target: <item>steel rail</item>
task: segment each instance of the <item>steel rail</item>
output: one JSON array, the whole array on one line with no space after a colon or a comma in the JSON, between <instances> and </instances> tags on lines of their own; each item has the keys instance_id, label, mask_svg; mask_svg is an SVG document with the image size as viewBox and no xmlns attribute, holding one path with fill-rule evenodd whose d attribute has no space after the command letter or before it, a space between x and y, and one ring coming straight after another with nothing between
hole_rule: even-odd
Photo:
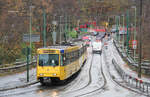
<instances>
[{"instance_id":1,"label":"steel rail","mask_svg":"<svg viewBox=\"0 0 150 97\"><path fill-rule=\"evenodd\" d=\"M96 92L102 90L104 90L105 85L106 87L107 82L106 78L104 74L102 64L102 59L100 55L100 57L101 63L100 61L101 67L101 73L103 77L104 81L104 84L100 87L96 89L89 92L83 94L77 95L77 97L80 96L85 96Z\"/></svg>"}]
</instances>

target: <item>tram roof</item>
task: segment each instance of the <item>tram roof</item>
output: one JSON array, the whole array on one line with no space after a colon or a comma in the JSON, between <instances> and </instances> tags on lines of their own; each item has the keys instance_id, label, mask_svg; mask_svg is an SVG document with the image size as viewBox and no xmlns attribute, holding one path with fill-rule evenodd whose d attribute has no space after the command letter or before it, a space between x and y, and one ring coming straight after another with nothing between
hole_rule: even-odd
<instances>
[{"instance_id":1,"label":"tram roof","mask_svg":"<svg viewBox=\"0 0 150 97\"><path fill-rule=\"evenodd\" d=\"M50 46L43 48L39 48L42 49L55 49L60 50L69 48L77 46L78 45L75 45L71 46Z\"/></svg>"},{"instance_id":2,"label":"tram roof","mask_svg":"<svg viewBox=\"0 0 150 97\"><path fill-rule=\"evenodd\" d=\"M40 48L38 49L55 49L60 50L64 49L64 50L69 48L77 46L81 46L83 44L81 43L77 42L79 43L75 42L73 44L65 45L57 45L51 46Z\"/></svg>"}]
</instances>

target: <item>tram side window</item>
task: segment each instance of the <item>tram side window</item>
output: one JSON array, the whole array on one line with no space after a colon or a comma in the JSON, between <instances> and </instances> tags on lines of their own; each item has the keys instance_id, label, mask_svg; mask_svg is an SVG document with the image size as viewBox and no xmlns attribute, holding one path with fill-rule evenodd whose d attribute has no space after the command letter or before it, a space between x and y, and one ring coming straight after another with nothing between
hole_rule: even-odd
<instances>
[{"instance_id":1,"label":"tram side window","mask_svg":"<svg viewBox=\"0 0 150 97\"><path fill-rule=\"evenodd\" d=\"M75 53L75 60L79 59L78 58L78 50L76 50Z\"/></svg>"},{"instance_id":2,"label":"tram side window","mask_svg":"<svg viewBox=\"0 0 150 97\"><path fill-rule=\"evenodd\" d=\"M78 59L80 56L79 52L81 51L79 50L77 50L77 55Z\"/></svg>"},{"instance_id":3,"label":"tram side window","mask_svg":"<svg viewBox=\"0 0 150 97\"><path fill-rule=\"evenodd\" d=\"M73 62L73 52L70 52L70 61Z\"/></svg>"},{"instance_id":4,"label":"tram side window","mask_svg":"<svg viewBox=\"0 0 150 97\"><path fill-rule=\"evenodd\" d=\"M76 51L74 51L74 58L73 58L75 62L76 58Z\"/></svg>"},{"instance_id":5,"label":"tram side window","mask_svg":"<svg viewBox=\"0 0 150 97\"><path fill-rule=\"evenodd\" d=\"M69 64L70 64L70 53L66 53L66 65Z\"/></svg>"},{"instance_id":6,"label":"tram side window","mask_svg":"<svg viewBox=\"0 0 150 97\"><path fill-rule=\"evenodd\" d=\"M67 54L62 54L61 57L61 65L63 66L67 64L66 55Z\"/></svg>"},{"instance_id":7,"label":"tram side window","mask_svg":"<svg viewBox=\"0 0 150 97\"><path fill-rule=\"evenodd\" d=\"M76 51L74 51L74 61L76 61Z\"/></svg>"},{"instance_id":8,"label":"tram side window","mask_svg":"<svg viewBox=\"0 0 150 97\"><path fill-rule=\"evenodd\" d=\"M74 61L78 60L77 59L77 51L78 50L74 51Z\"/></svg>"},{"instance_id":9,"label":"tram side window","mask_svg":"<svg viewBox=\"0 0 150 97\"><path fill-rule=\"evenodd\" d=\"M76 61L77 57L78 58L77 54L78 55L77 49L76 51L71 52L71 62Z\"/></svg>"},{"instance_id":10,"label":"tram side window","mask_svg":"<svg viewBox=\"0 0 150 97\"><path fill-rule=\"evenodd\" d=\"M71 63L72 62L76 61L82 54L83 50L81 51L82 50L77 50L75 51L63 54L62 55L63 65L66 65Z\"/></svg>"},{"instance_id":11,"label":"tram side window","mask_svg":"<svg viewBox=\"0 0 150 97\"><path fill-rule=\"evenodd\" d=\"M70 53L71 59L70 59L72 63L74 60L74 51Z\"/></svg>"}]
</instances>

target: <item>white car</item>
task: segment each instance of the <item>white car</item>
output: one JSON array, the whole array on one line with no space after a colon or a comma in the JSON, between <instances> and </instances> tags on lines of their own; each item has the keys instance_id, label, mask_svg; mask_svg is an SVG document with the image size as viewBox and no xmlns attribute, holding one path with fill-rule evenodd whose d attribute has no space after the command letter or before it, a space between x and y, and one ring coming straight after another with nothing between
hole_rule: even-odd
<instances>
[{"instance_id":1,"label":"white car","mask_svg":"<svg viewBox=\"0 0 150 97\"><path fill-rule=\"evenodd\" d=\"M102 49L102 42L99 40L97 40L93 42L92 45L93 53L99 52L101 55Z\"/></svg>"}]
</instances>

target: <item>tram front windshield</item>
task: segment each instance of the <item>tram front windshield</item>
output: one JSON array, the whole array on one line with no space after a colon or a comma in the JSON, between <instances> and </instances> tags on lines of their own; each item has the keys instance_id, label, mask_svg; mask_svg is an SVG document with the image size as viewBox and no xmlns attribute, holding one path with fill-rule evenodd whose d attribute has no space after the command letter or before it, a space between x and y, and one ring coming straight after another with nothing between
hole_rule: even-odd
<instances>
[{"instance_id":1,"label":"tram front windshield","mask_svg":"<svg viewBox=\"0 0 150 97\"><path fill-rule=\"evenodd\" d=\"M59 64L59 55L57 54L40 54L39 57L39 66L58 66Z\"/></svg>"}]
</instances>

